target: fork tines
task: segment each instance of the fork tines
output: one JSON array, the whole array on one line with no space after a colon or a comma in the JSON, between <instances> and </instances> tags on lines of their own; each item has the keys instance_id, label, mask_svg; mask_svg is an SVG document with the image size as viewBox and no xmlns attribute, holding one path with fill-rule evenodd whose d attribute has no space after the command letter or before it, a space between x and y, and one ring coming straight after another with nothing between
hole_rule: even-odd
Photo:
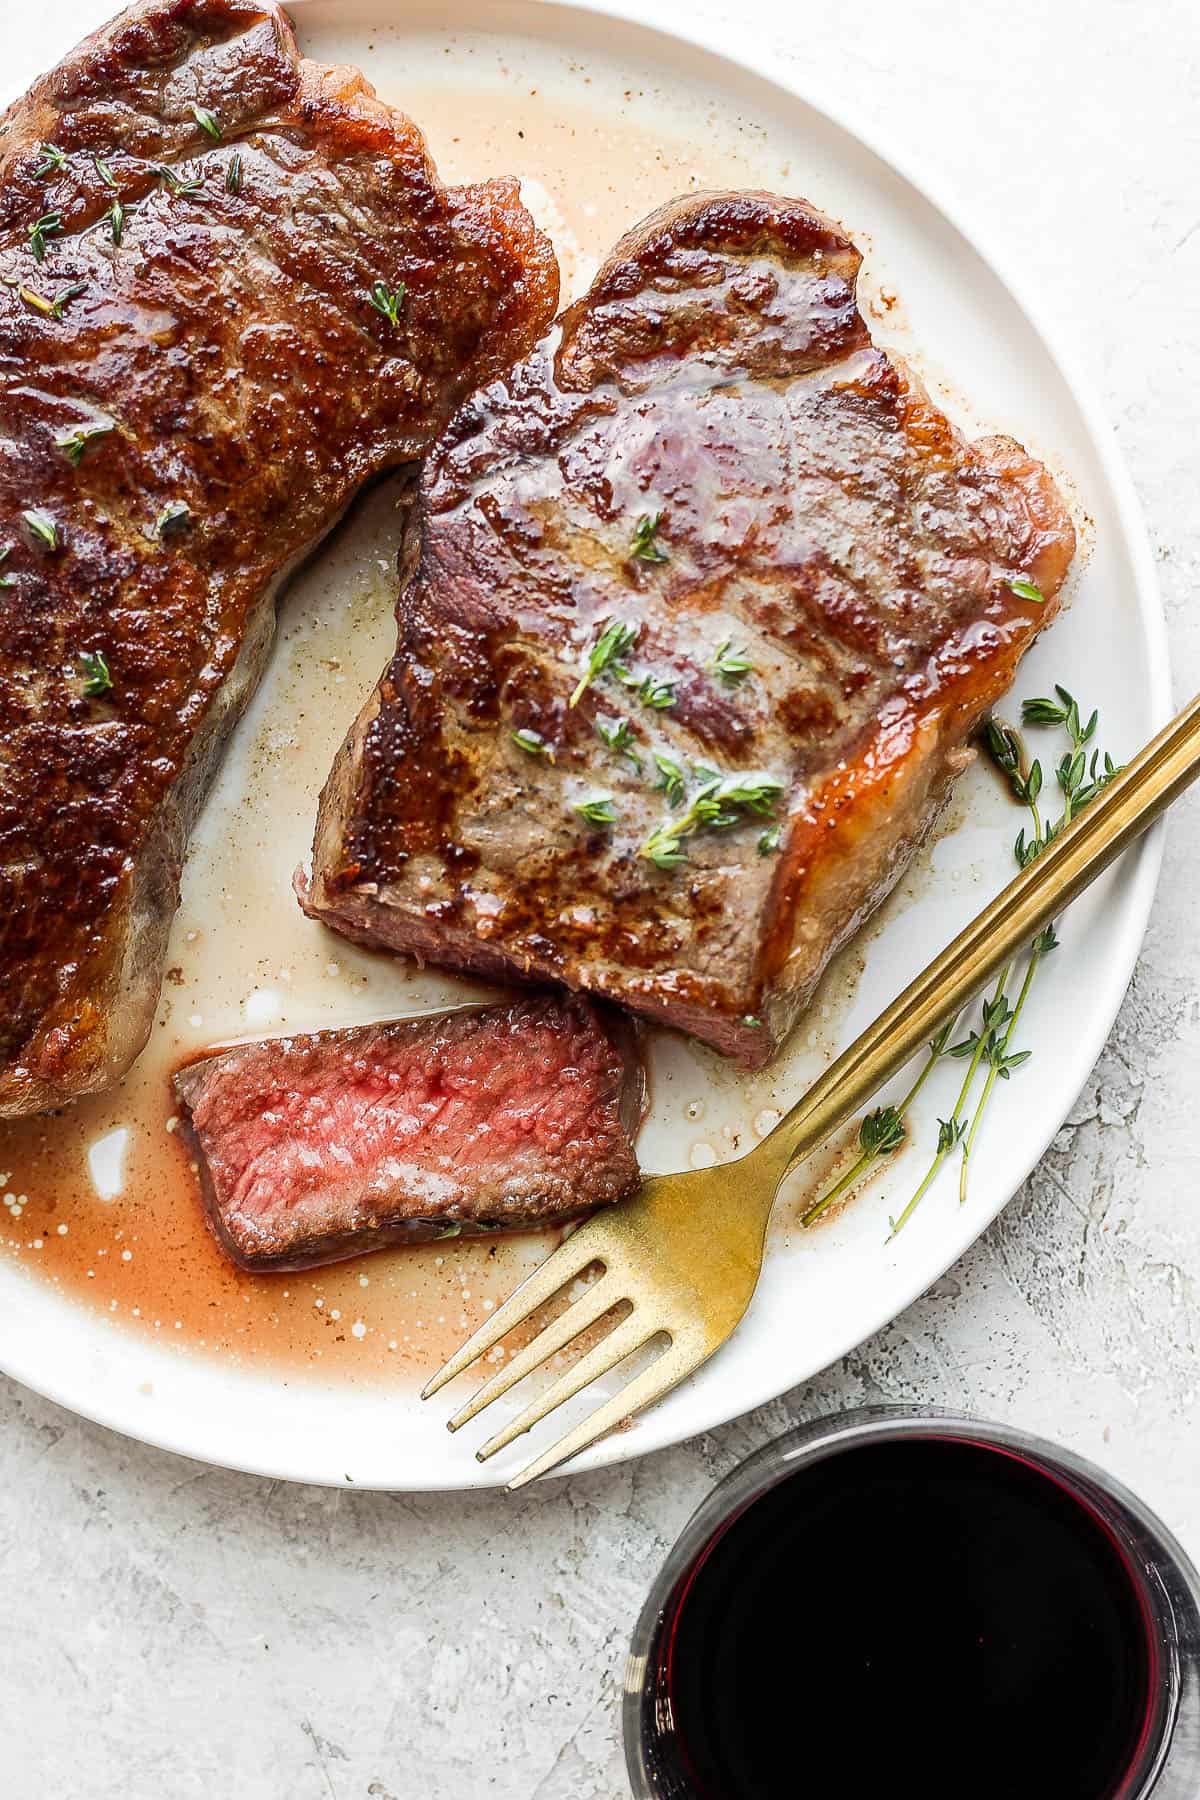
<instances>
[{"instance_id":1,"label":"fork tines","mask_svg":"<svg viewBox=\"0 0 1200 1800\"><path fill-rule=\"evenodd\" d=\"M578 1299L570 1302L469 1399L447 1423L455 1432L589 1328L611 1316L611 1327L600 1341L589 1348L529 1406L475 1452L478 1460L485 1462L587 1386L663 1334L663 1327L646 1306L635 1305L626 1294L607 1238L602 1253L586 1223L537 1268L445 1364L423 1389L422 1398L429 1398L599 1261L603 1271ZM671 1386L677 1378L672 1355L664 1354L509 1483L510 1489L520 1487L584 1449Z\"/></svg>"}]
</instances>

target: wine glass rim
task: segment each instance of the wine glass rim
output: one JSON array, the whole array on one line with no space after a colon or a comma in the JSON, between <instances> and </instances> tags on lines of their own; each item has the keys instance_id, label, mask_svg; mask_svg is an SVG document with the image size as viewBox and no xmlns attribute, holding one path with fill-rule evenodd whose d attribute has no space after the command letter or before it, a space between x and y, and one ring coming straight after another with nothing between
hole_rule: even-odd
<instances>
[{"instance_id":1,"label":"wine glass rim","mask_svg":"<svg viewBox=\"0 0 1200 1800\"><path fill-rule=\"evenodd\" d=\"M1170 1750L1181 1692L1180 1627L1172 1597L1138 1552L1137 1531L1156 1541L1164 1560L1174 1566L1183 1595L1200 1619L1200 1576L1181 1544L1153 1510L1119 1479L1070 1448L1012 1424L988 1420L968 1412L939 1407L880 1403L806 1421L765 1444L728 1472L698 1505L671 1546L639 1614L626 1667L623 1718L627 1771L636 1800L658 1800L644 1756L642 1702L650 1658L661 1617L681 1577L743 1511L781 1481L816 1463L866 1445L908 1439L960 1441L1011 1454L1061 1479L1073 1496L1112 1529L1156 1632L1161 1659L1161 1684L1155 1695L1154 1730L1112 1800L1140 1800L1154 1792Z\"/></svg>"}]
</instances>

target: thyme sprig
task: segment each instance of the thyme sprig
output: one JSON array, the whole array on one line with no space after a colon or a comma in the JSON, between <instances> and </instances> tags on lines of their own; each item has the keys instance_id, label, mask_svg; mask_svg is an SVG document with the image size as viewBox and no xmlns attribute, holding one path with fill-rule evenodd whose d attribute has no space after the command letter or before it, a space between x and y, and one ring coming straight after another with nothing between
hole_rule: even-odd
<instances>
[{"instance_id":1,"label":"thyme sprig","mask_svg":"<svg viewBox=\"0 0 1200 1800\"><path fill-rule=\"evenodd\" d=\"M27 307L45 316L57 321L62 319L67 305L85 291L88 282L81 280L63 287L53 296L48 298L22 286L18 290L18 296Z\"/></svg>"},{"instance_id":2,"label":"thyme sprig","mask_svg":"<svg viewBox=\"0 0 1200 1800\"><path fill-rule=\"evenodd\" d=\"M669 561L669 554L656 540L664 515L660 511L652 514L643 514L637 519L631 541L629 558L653 564L660 564Z\"/></svg>"},{"instance_id":3,"label":"thyme sprig","mask_svg":"<svg viewBox=\"0 0 1200 1800\"><path fill-rule=\"evenodd\" d=\"M53 517L43 509L35 508L25 510L22 516L32 536L49 551L56 552L60 546L60 542L57 524Z\"/></svg>"},{"instance_id":4,"label":"thyme sprig","mask_svg":"<svg viewBox=\"0 0 1200 1800\"><path fill-rule=\"evenodd\" d=\"M611 722L600 719L595 720L595 728L598 735L613 755L627 760L638 774L642 773L643 766L641 758L633 747L634 739L630 721L623 717Z\"/></svg>"},{"instance_id":5,"label":"thyme sprig","mask_svg":"<svg viewBox=\"0 0 1200 1800\"><path fill-rule=\"evenodd\" d=\"M666 710L677 704L674 684L670 682L660 682L650 675L642 677L630 672L624 665L613 663L612 672L624 687L632 691L637 701L653 710Z\"/></svg>"},{"instance_id":6,"label":"thyme sprig","mask_svg":"<svg viewBox=\"0 0 1200 1800\"><path fill-rule=\"evenodd\" d=\"M110 434L115 428L111 422L96 422L62 430L56 434L54 441L57 448L61 450L69 464L78 467L89 444L99 438Z\"/></svg>"},{"instance_id":7,"label":"thyme sprig","mask_svg":"<svg viewBox=\"0 0 1200 1800\"><path fill-rule=\"evenodd\" d=\"M719 776L706 771L707 777L693 795L682 815L664 821L653 830L641 846L640 854L660 870L668 872L681 867L687 860L686 839L704 831L728 829L741 823L745 814L763 815L769 813L784 790L784 784L773 777ZM666 782L668 799L678 792L678 765L662 766L670 760L656 758Z\"/></svg>"},{"instance_id":8,"label":"thyme sprig","mask_svg":"<svg viewBox=\"0 0 1200 1800\"><path fill-rule=\"evenodd\" d=\"M215 142L221 141L223 134L221 126L213 113L208 109L195 103L191 103L189 109L197 125Z\"/></svg>"},{"instance_id":9,"label":"thyme sprig","mask_svg":"<svg viewBox=\"0 0 1200 1800\"><path fill-rule=\"evenodd\" d=\"M871 1167L884 1156L892 1154L907 1140L906 1114L921 1092L938 1062L946 1052L953 1025L950 1021L930 1043L925 1063L907 1092L895 1105L877 1108L862 1119L859 1131L859 1157L801 1216L801 1226L810 1226L843 1194L859 1183Z\"/></svg>"},{"instance_id":10,"label":"thyme sprig","mask_svg":"<svg viewBox=\"0 0 1200 1800\"><path fill-rule=\"evenodd\" d=\"M406 295L406 284L401 280L393 290L381 279L376 279L368 298L370 306L396 327L400 322L400 310Z\"/></svg>"},{"instance_id":11,"label":"thyme sprig","mask_svg":"<svg viewBox=\"0 0 1200 1800\"><path fill-rule=\"evenodd\" d=\"M654 760L660 776L657 787L665 793L669 805L676 805L686 796L687 776L682 766L672 758L662 753L655 753Z\"/></svg>"},{"instance_id":12,"label":"thyme sprig","mask_svg":"<svg viewBox=\"0 0 1200 1800\"><path fill-rule=\"evenodd\" d=\"M596 678L601 674L635 642L640 627L617 618L610 621L587 653L583 673L568 702L570 708L577 706L584 693Z\"/></svg>"},{"instance_id":13,"label":"thyme sprig","mask_svg":"<svg viewBox=\"0 0 1200 1800\"><path fill-rule=\"evenodd\" d=\"M1023 868L1037 858L1119 771L1110 754L1094 749L1089 760L1086 747L1093 739L1100 719L1096 708L1084 724L1076 699L1065 687L1055 684L1056 700L1040 696L1026 701L1022 708L1022 724L1038 727L1062 727L1070 740L1054 771L1063 802L1059 819L1042 824L1036 807L1028 798L1034 770L1038 771L1037 790L1041 787L1041 762L1034 760L1025 779L1026 804L1030 806L1035 831L1030 839L1021 830L1013 848L1018 865ZM991 1037L983 1050L987 1071L983 1090L962 1144L959 1185L960 1204L966 1201L970 1160L982 1118L998 1079L1009 1080L1012 1071L1030 1059L1030 1051L1014 1052L1009 1048L1038 968L1059 943L1053 922L1033 939L1019 994L1001 1035ZM1003 983L1012 975L1011 963L1001 978ZM1010 773L1014 794L1018 790Z\"/></svg>"},{"instance_id":14,"label":"thyme sprig","mask_svg":"<svg viewBox=\"0 0 1200 1800\"><path fill-rule=\"evenodd\" d=\"M574 803L573 808L586 822L599 828L608 829L617 823L617 816L611 796L595 796L587 800Z\"/></svg>"},{"instance_id":15,"label":"thyme sprig","mask_svg":"<svg viewBox=\"0 0 1200 1800\"><path fill-rule=\"evenodd\" d=\"M95 698L111 690L114 686L106 658L102 650L80 652L79 659L85 677L82 691L85 697Z\"/></svg>"},{"instance_id":16,"label":"thyme sprig","mask_svg":"<svg viewBox=\"0 0 1200 1800\"><path fill-rule=\"evenodd\" d=\"M43 160L32 171L34 179L43 180L54 172L61 172L67 167L67 155L61 148L52 142L43 142L40 146Z\"/></svg>"},{"instance_id":17,"label":"thyme sprig","mask_svg":"<svg viewBox=\"0 0 1200 1800\"><path fill-rule=\"evenodd\" d=\"M543 735L531 727L522 727L510 732L511 740L526 754L534 756L544 756L552 763L555 759L554 748Z\"/></svg>"},{"instance_id":18,"label":"thyme sprig","mask_svg":"<svg viewBox=\"0 0 1200 1800\"><path fill-rule=\"evenodd\" d=\"M738 685L750 674L754 672L754 665L742 651L734 651L732 647L732 639L726 638L718 648L712 662L712 671L721 680L730 685Z\"/></svg>"},{"instance_id":19,"label":"thyme sprig","mask_svg":"<svg viewBox=\"0 0 1200 1800\"><path fill-rule=\"evenodd\" d=\"M203 176L187 179L181 177L168 165L162 164L156 166L156 173L171 195L175 197L195 197L203 191Z\"/></svg>"},{"instance_id":20,"label":"thyme sprig","mask_svg":"<svg viewBox=\"0 0 1200 1800\"><path fill-rule=\"evenodd\" d=\"M44 261L46 252L46 240L53 235L60 234L62 230L61 214L57 211L51 211L41 216L29 227L28 234L30 248L35 259L39 264Z\"/></svg>"},{"instance_id":21,"label":"thyme sprig","mask_svg":"<svg viewBox=\"0 0 1200 1800\"><path fill-rule=\"evenodd\" d=\"M812 1224L839 1196L858 1183L874 1164L906 1142L905 1114L942 1056L967 1061L950 1117L940 1120L935 1152L926 1171L902 1211L889 1219L892 1238L906 1224L952 1152L959 1151L959 1202L966 1200L969 1167L981 1124L998 1082L1007 1081L1034 1053L1013 1044L1038 968L1060 943L1053 923L1032 940L1015 1002L1007 998L1017 965L1009 963L984 1001L979 1026L951 1046L949 1026L933 1042L912 1088L894 1107L877 1108L861 1122L857 1161L802 1215L802 1225ZM1031 815L1013 843L1017 865L1025 867L1048 847L1120 771L1120 765L1093 745L1100 715L1094 709L1086 719L1072 693L1057 685L1053 695L1026 700L1022 709L1023 726L1064 730L1069 744L1054 767L1054 784L1062 798L1059 817L1045 817L1047 783L1042 759L1029 756L1019 732L996 718L989 719L983 736L988 755L1004 777L1014 799ZM985 1071L982 1091L971 1111L971 1098L981 1069Z\"/></svg>"}]
</instances>

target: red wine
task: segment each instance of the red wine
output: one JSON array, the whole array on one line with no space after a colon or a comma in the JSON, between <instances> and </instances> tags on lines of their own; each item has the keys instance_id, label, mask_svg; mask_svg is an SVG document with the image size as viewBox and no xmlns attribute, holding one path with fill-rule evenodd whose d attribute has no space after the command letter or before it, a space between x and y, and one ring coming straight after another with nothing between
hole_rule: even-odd
<instances>
[{"instance_id":1,"label":"red wine","mask_svg":"<svg viewBox=\"0 0 1200 1800\"><path fill-rule=\"evenodd\" d=\"M1159 1669L1149 1618L1135 1576L1104 1522L1051 1476L1013 1453L955 1439L907 1437L850 1448L785 1478L733 1518L707 1546L668 1602L652 1656L645 1701L651 1764L663 1795L719 1800L795 1800L800 1794L869 1800L892 1794L943 1800L1109 1800L1134 1762L1149 1722Z\"/></svg>"}]
</instances>

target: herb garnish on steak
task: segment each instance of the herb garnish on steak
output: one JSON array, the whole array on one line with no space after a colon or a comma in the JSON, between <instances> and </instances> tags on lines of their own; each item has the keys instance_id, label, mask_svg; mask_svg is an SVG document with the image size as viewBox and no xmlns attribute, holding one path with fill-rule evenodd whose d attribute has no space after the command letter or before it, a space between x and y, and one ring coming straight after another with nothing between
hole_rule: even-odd
<instances>
[{"instance_id":1,"label":"herb garnish on steak","mask_svg":"<svg viewBox=\"0 0 1200 1800\"><path fill-rule=\"evenodd\" d=\"M405 550L397 653L343 748L321 801L308 910L353 937L501 979L558 979L694 1033L751 1065L765 1062L806 1003L827 960L892 886L944 803L975 723L1011 681L1020 655L1051 616L1075 545L1071 521L1049 473L1009 438L966 443L909 372L872 343L854 296L860 255L841 230L800 200L733 192L692 196L665 207L631 232L534 354L466 403L425 465L418 534Z\"/></svg>"},{"instance_id":2,"label":"herb garnish on steak","mask_svg":"<svg viewBox=\"0 0 1200 1800\"><path fill-rule=\"evenodd\" d=\"M554 258L508 180L452 190L440 184L415 125L379 101L356 71L303 62L276 0L147 0L89 38L0 119L0 940L0 1118L40 1110L115 1081L142 1047L152 1018L184 845L223 739L253 690L268 651L277 582L329 529L367 477L420 455L466 391L526 351L551 318L558 290Z\"/></svg>"}]
</instances>

